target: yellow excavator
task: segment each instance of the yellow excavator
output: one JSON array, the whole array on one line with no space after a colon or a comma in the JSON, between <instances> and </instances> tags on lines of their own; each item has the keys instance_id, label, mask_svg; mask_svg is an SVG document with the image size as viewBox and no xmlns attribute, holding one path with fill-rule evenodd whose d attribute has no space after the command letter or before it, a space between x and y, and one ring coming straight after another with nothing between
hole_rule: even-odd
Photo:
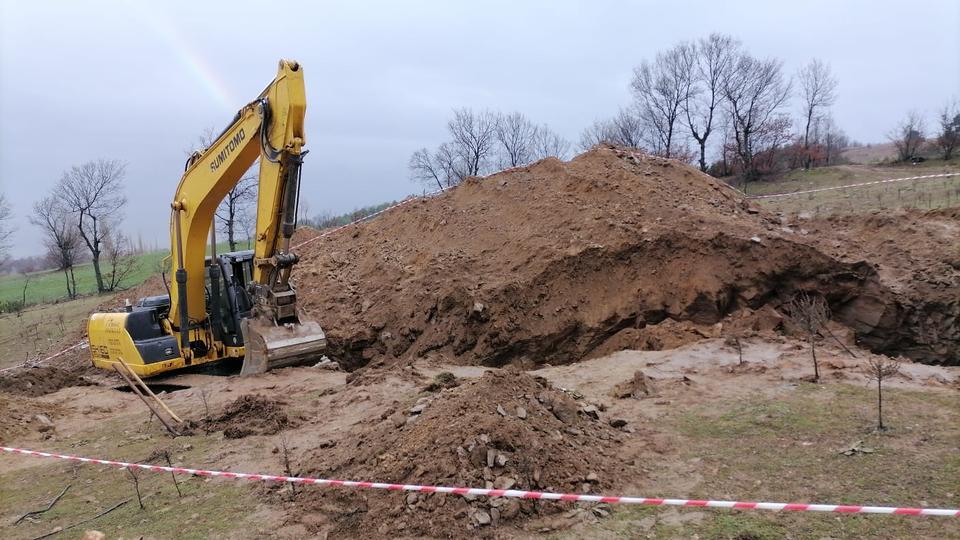
<instances>
[{"instance_id":1,"label":"yellow excavator","mask_svg":"<svg viewBox=\"0 0 960 540\"><path fill-rule=\"evenodd\" d=\"M303 150L306 101L302 67L294 61L281 61L277 76L257 99L246 105L208 148L191 154L172 202L170 219L172 283L167 284L168 295L144 298L122 312L94 313L88 323L89 345L94 366L112 370L121 360L138 375L146 378L173 370L228 359L243 359L241 374L261 373L271 369L316 360L327 344L320 324L302 318L290 274L299 257L290 251L290 240L295 230ZM259 157L259 181L254 250L217 254L214 219L217 206ZM211 255L206 257L208 239Z\"/></svg>"}]
</instances>

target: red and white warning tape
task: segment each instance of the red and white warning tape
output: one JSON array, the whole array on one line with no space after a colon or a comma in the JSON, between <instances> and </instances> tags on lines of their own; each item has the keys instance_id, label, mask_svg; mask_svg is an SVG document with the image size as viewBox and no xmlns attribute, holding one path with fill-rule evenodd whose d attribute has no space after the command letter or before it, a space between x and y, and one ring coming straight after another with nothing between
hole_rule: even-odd
<instances>
[{"instance_id":1,"label":"red and white warning tape","mask_svg":"<svg viewBox=\"0 0 960 540\"><path fill-rule=\"evenodd\" d=\"M84 339L79 342L56 353L39 360L26 362L13 366L1 369L0 372L2 372L33 366L38 366L48 361L63 355L75 349L83 347L89 343Z\"/></svg>"},{"instance_id":2,"label":"red and white warning tape","mask_svg":"<svg viewBox=\"0 0 960 540\"><path fill-rule=\"evenodd\" d=\"M956 176L960 175L960 173L945 173L941 174L926 175L900 178L889 179L838 186L820 188L784 193L780 193L764 195L757 195L747 196L751 199L762 199L775 198L806 194L828 191L855 188L874 185L906 181Z\"/></svg>"},{"instance_id":3,"label":"red and white warning tape","mask_svg":"<svg viewBox=\"0 0 960 540\"><path fill-rule=\"evenodd\" d=\"M793 503L752 502L650 498L493 489L453 487L338 480L314 478L242 473L142 464L58 454L8 447L0 447L5 452L30 456L51 458L123 468L211 477L270 482L282 482L319 485L323 486L378 489L390 491L401 491L529 499L662 506L704 507L751 510L802 511L844 513L889 514L899 515L960 517L960 509L948 509Z\"/></svg>"}]
</instances>

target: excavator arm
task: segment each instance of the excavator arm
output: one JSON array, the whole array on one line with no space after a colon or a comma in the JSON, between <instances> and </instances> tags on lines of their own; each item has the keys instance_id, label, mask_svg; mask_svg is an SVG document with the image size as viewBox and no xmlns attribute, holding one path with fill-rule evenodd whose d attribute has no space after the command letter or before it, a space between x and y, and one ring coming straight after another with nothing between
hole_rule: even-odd
<instances>
[{"instance_id":1,"label":"excavator arm","mask_svg":"<svg viewBox=\"0 0 960 540\"><path fill-rule=\"evenodd\" d=\"M174 281L171 285L169 321L172 331L178 334L181 355L188 363L196 354L209 355L209 342L223 348L209 330L219 328L219 309L207 309L219 303L219 268L210 264L211 298L207 299L205 257L208 240L215 257L216 245L213 223L215 212L221 201L259 157L259 182L252 279L247 289L254 302L253 314L242 323L245 348L244 373L254 373L297 362L318 352L325 344L324 334L317 323L301 321L294 289L289 282L290 270L298 259L290 250L290 240L294 230L303 150L306 101L302 68L295 62L281 60L277 76L257 98L239 111L234 120L206 150L195 152L189 159L173 200L170 227Z\"/></svg>"}]
</instances>

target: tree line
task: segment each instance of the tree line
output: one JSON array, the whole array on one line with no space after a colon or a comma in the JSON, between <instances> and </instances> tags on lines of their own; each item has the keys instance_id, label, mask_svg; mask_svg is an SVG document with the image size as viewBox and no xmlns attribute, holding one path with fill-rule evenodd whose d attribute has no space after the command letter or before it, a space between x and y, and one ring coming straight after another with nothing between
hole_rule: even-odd
<instances>
[{"instance_id":1,"label":"tree line","mask_svg":"<svg viewBox=\"0 0 960 540\"><path fill-rule=\"evenodd\" d=\"M781 59L758 57L732 36L716 33L697 40L680 42L635 66L629 85L632 100L610 117L598 119L581 131L577 150L585 151L597 144L606 143L635 148L656 155L696 164L701 170L718 177L734 176L746 183L788 169L809 168L840 163L842 150L854 144L832 118L831 109L837 98L839 82L826 62L816 57L790 75ZM571 144L546 126L533 123L521 113L506 114L462 108L455 110L447 125L448 140L432 150L423 147L412 154L408 164L412 180L441 189L459 183L465 178L529 163L548 156L565 157ZM957 149L960 118L955 104L940 112L938 131L926 147L922 117L914 112L887 136L898 147L900 161L915 158L921 150L935 148L948 160Z\"/></svg>"},{"instance_id":2,"label":"tree line","mask_svg":"<svg viewBox=\"0 0 960 540\"><path fill-rule=\"evenodd\" d=\"M468 177L488 174L497 170L525 165L549 156L566 158L570 148L570 142L553 131L547 124L536 124L520 112L506 114L488 110L475 111L469 108L462 108L454 111L453 117L447 124L449 140L440 144L436 149L421 148L413 153L408 164L413 179L424 184L442 189L456 185Z\"/></svg>"}]
</instances>

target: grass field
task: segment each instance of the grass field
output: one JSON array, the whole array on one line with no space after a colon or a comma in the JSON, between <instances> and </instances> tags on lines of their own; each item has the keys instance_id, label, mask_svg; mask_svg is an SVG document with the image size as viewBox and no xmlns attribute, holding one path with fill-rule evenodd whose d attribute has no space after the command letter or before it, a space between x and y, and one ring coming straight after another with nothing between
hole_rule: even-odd
<instances>
[{"instance_id":1,"label":"grass field","mask_svg":"<svg viewBox=\"0 0 960 540\"><path fill-rule=\"evenodd\" d=\"M84 326L89 313L99 304L112 299L110 295L92 295L75 300L39 305L26 308L19 314L0 314L0 368L8 367L28 360L34 360L50 352L52 347L68 336L75 336Z\"/></svg>"},{"instance_id":2,"label":"grass field","mask_svg":"<svg viewBox=\"0 0 960 540\"><path fill-rule=\"evenodd\" d=\"M658 429L677 434L680 463L695 462L709 472L688 496L734 498L748 494L754 500L781 502L810 502L892 504L955 508L960 494L960 457L955 450L960 437L960 403L953 395L907 390L885 391L885 418L892 429L882 433L874 431L875 414L872 389L856 385L804 385L776 399L758 395L750 399L715 402L660 418ZM960 527L954 520L892 516L841 516L828 514L749 511L704 511L622 506L614 509L613 518L599 524L606 537L639 538L781 539L792 538L960 538ZM839 452L859 439L874 452L847 456Z\"/></svg>"},{"instance_id":3,"label":"grass field","mask_svg":"<svg viewBox=\"0 0 960 540\"><path fill-rule=\"evenodd\" d=\"M47 270L24 275L20 274L0 276L0 302L21 299L26 281L26 304L31 305L52 302L67 298L66 281L63 272L54 270ZM157 272L158 265L167 253L159 251L138 255L136 268L127 279L122 282L120 288L124 289L138 285ZM96 282L92 263L75 266L74 273L79 295L84 296L96 293ZM105 265L101 263L101 269L106 270Z\"/></svg>"},{"instance_id":4,"label":"grass field","mask_svg":"<svg viewBox=\"0 0 960 540\"><path fill-rule=\"evenodd\" d=\"M28 274L0 275L0 302L22 299L25 281L29 280L26 292L26 306L52 302L67 299L66 284L63 272L54 270L45 270ZM167 255L167 251L156 251L137 255L136 269L120 284L119 291L142 284L146 279L160 271L162 261ZM84 296L96 294L96 282L92 263L85 263L74 268L78 294ZM225 243L218 243L218 253L229 252L229 245ZM239 242L237 248L239 250L246 249L246 242ZM101 263L101 271L107 271L107 263Z\"/></svg>"},{"instance_id":5,"label":"grass field","mask_svg":"<svg viewBox=\"0 0 960 540\"><path fill-rule=\"evenodd\" d=\"M960 176L943 178L924 179L839 190L805 194L769 199L758 199L759 203L771 210L792 213L806 212L816 215L843 213L855 213L885 209L908 208L933 209L960 205ZM960 172L960 159L948 162L930 161L912 166L879 166L845 165L813 169L809 171L799 170L789 172L777 181L754 183L746 187L749 195L760 195L801 191L812 189L841 186L879 180L954 172Z\"/></svg>"}]
</instances>

